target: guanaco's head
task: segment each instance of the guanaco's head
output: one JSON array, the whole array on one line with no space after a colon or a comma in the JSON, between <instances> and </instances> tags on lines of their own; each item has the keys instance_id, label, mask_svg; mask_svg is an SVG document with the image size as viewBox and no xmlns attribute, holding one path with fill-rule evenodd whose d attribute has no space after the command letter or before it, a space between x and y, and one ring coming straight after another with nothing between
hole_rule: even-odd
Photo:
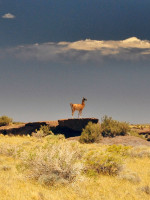
<instances>
[{"instance_id":1,"label":"guanaco's head","mask_svg":"<svg viewBox=\"0 0 150 200\"><path fill-rule=\"evenodd\" d=\"M87 99L83 97L82 101L87 101Z\"/></svg>"}]
</instances>

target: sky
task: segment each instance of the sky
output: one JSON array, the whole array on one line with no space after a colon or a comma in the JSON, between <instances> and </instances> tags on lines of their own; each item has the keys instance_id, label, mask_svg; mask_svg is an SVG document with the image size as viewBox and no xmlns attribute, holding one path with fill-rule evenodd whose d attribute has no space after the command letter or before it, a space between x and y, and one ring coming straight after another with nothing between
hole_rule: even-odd
<instances>
[{"instance_id":1,"label":"sky","mask_svg":"<svg viewBox=\"0 0 150 200\"><path fill-rule=\"evenodd\" d=\"M5 115L12 117L14 121L23 121L21 122L53 120L71 118L71 112L70 103L80 103L83 97L87 98L86 106L83 111L83 118L93 117L101 119L104 115L108 115L114 119L131 123L150 123L150 28L149 24L150 20L150 0L81 0L12 0L0 0L0 116ZM78 116L76 111L75 117Z\"/></svg>"}]
</instances>

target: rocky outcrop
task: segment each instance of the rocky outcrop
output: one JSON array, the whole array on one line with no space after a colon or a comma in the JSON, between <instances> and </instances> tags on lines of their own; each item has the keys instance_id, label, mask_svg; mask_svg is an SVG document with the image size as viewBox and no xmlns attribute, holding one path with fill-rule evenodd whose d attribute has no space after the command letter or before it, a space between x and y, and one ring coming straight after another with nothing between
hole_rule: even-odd
<instances>
[{"instance_id":1,"label":"rocky outcrop","mask_svg":"<svg viewBox=\"0 0 150 200\"><path fill-rule=\"evenodd\" d=\"M41 122L32 122L21 125L17 127L12 128L11 126L11 128L5 127L1 127L0 129L0 133L4 134L5 135L29 135L27 134L31 135L35 130L40 128L40 126L47 125L51 127L53 130L57 125L58 127L58 121L43 121Z\"/></svg>"},{"instance_id":2,"label":"rocky outcrop","mask_svg":"<svg viewBox=\"0 0 150 200\"><path fill-rule=\"evenodd\" d=\"M142 130L144 131L139 131L139 135L150 135L150 130Z\"/></svg>"},{"instance_id":3,"label":"rocky outcrop","mask_svg":"<svg viewBox=\"0 0 150 200\"><path fill-rule=\"evenodd\" d=\"M54 133L55 134L64 134L66 138L67 137L70 137L77 136L81 135L82 130L90 121L93 123L98 123L99 120L95 118L82 118L80 119L64 119L56 121L51 121L33 122L24 124L18 127L12 128L5 128L7 127L0 128L0 133L4 134L5 135L31 135L35 130L40 128L41 125L48 125Z\"/></svg>"},{"instance_id":4,"label":"rocky outcrop","mask_svg":"<svg viewBox=\"0 0 150 200\"><path fill-rule=\"evenodd\" d=\"M85 127L88 123L89 122L91 121L93 123L98 123L99 120L95 118L80 118L78 119L64 119L58 120L58 125L54 131L56 134L60 133L65 135L65 137L69 137L80 136L83 128L85 128Z\"/></svg>"},{"instance_id":5,"label":"rocky outcrop","mask_svg":"<svg viewBox=\"0 0 150 200\"><path fill-rule=\"evenodd\" d=\"M147 128L144 129L139 131L138 130L139 135L143 135L147 140L148 141L150 141L150 130Z\"/></svg>"},{"instance_id":6,"label":"rocky outcrop","mask_svg":"<svg viewBox=\"0 0 150 200\"><path fill-rule=\"evenodd\" d=\"M88 123L89 122L91 121L93 123L98 123L99 120L95 118L80 118L78 119L66 119L58 120L58 123L60 127L66 127L72 130L77 131L82 131L83 127L84 129L85 127Z\"/></svg>"}]
</instances>

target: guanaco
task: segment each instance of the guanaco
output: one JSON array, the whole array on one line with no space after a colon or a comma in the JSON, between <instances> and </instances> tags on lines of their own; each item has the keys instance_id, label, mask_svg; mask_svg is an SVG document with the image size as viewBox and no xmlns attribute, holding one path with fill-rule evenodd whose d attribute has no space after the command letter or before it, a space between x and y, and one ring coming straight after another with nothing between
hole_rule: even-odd
<instances>
[{"instance_id":1,"label":"guanaco","mask_svg":"<svg viewBox=\"0 0 150 200\"><path fill-rule=\"evenodd\" d=\"M70 103L71 108L72 112L72 119L74 115L75 110L76 111L77 109L78 113L78 117L79 119L82 114L82 111L85 106L85 101L87 101L87 99L83 97L82 102L81 104L74 104Z\"/></svg>"}]
</instances>

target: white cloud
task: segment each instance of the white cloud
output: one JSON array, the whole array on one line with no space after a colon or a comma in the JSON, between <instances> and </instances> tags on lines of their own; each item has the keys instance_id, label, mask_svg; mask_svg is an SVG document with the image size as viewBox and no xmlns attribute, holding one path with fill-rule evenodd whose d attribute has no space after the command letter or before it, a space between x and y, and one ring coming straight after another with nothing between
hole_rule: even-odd
<instances>
[{"instance_id":1,"label":"white cloud","mask_svg":"<svg viewBox=\"0 0 150 200\"><path fill-rule=\"evenodd\" d=\"M135 37L132 37L125 40L119 41L103 41L91 40L89 39L78 41L68 44L68 48L72 49L81 50L93 51L94 50L100 50L104 48L107 49L111 49L115 50L121 48L137 48L141 49L150 48L150 42L148 41L143 40L143 41ZM115 52L118 53L118 51Z\"/></svg>"},{"instance_id":2,"label":"white cloud","mask_svg":"<svg viewBox=\"0 0 150 200\"><path fill-rule=\"evenodd\" d=\"M10 13L7 13L3 15L2 18L8 19L12 19L16 17L14 15Z\"/></svg>"},{"instance_id":3,"label":"white cloud","mask_svg":"<svg viewBox=\"0 0 150 200\"><path fill-rule=\"evenodd\" d=\"M92 40L88 39L79 41L71 42L64 42L66 41L56 43L52 42L39 44L38 43L31 45L20 46L13 48L4 50L7 55L15 56L16 58L28 60L30 59L34 59L42 61L50 61L69 62L73 61L78 62L98 62L98 63L102 61L111 59L120 60L133 60L131 61L137 60L146 59L150 60L150 41L146 40L141 40L135 37L132 37L127 39L118 41L111 41L113 40L104 41Z\"/></svg>"}]
</instances>

